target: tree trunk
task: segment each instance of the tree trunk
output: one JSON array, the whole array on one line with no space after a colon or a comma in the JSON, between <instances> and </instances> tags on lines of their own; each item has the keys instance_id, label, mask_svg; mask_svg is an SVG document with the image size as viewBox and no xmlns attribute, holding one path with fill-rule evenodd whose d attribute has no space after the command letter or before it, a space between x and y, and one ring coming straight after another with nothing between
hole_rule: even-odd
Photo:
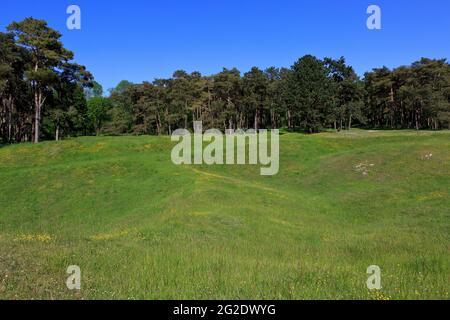
<instances>
[{"instance_id":1,"label":"tree trunk","mask_svg":"<svg viewBox=\"0 0 450 320\"><path fill-rule=\"evenodd\" d=\"M42 104L42 94L40 89L39 88L38 83L34 82L34 86L35 92L34 91L35 107L35 113L34 134L34 143L39 143L40 125L41 108ZM38 70L38 65L36 62L34 70L36 73Z\"/></svg>"},{"instance_id":2,"label":"tree trunk","mask_svg":"<svg viewBox=\"0 0 450 320\"><path fill-rule=\"evenodd\" d=\"M12 95L10 95L8 99L8 122L8 135L7 139L8 143L11 143L12 141L12 115L14 111L14 104Z\"/></svg>"},{"instance_id":3,"label":"tree trunk","mask_svg":"<svg viewBox=\"0 0 450 320\"><path fill-rule=\"evenodd\" d=\"M9 114L8 121L8 143L11 143L12 141L12 109Z\"/></svg>"},{"instance_id":4,"label":"tree trunk","mask_svg":"<svg viewBox=\"0 0 450 320\"><path fill-rule=\"evenodd\" d=\"M40 124L40 106L38 105L36 105L35 112L35 116L34 133L34 143L38 143L39 142Z\"/></svg>"},{"instance_id":5,"label":"tree trunk","mask_svg":"<svg viewBox=\"0 0 450 320\"><path fill-rule=\"evenodd\" d=\"M418 113L418 109L416 109L415 121L416 125L415 125L417 132L419 129L419 122Z\"/></svg>"},{"instance_id":6,"label":"tree trunk","mask_svg":"<svg viewBox=\"0 0 450 320\"><path fill-rule=\"evenodd\" d=\"M157 118L157 134L160 135L161 135L161 125L162 127L161 122L159 112L156 114Z\"/></svg>"},{"instance_id":7,"label":"tree trunk","mask_svg":"<svg viewBox=\"0 0 450 320\"><path fill-rule=\"evenodd\" d=\"M55 141L59 141L59 138L60 128L58 123L56 126L55 139Z\"/></svg>"},{"instance_id":8,"label":"tree trunk","mask_svg":"<svg viewBox=\"0 0 450 320\"><path fill-rule=\"evenodd\" d=\"M185 100L185 116L184 114L185 129L188 129L188 102L189 101Z\"/></svg>"},{"instance_id":9,"label":"tree trunk","mask_svg":"<svg viewBox=\"0 0 450 320\"><path fill-rule=\"evenodd\" d=\"M288 128L290 129L292 128L291 119L291 113L289 109L287 112L288 124Z\"/></svg>"}]
</instances>

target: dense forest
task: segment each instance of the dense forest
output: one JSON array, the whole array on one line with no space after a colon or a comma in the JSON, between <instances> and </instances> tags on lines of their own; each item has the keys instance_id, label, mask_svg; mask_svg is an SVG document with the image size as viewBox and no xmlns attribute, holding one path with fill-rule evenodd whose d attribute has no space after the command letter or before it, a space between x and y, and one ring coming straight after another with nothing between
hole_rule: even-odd
<instances>
[{"instance_id":1,"label":"dense forest","mask_svg":"<svg viewBox=\"0 0 450 320\"><path fill-rule=\"evenodd\" d=\"M354 127L429 130L450 129L450 64L444 59L432 59L424 58L407 66L401 66L393 70L383 67L367 72L361 80L343 57L339 59L326 58L322 60L310 55L303 56L289 68L271 67L265 70L255 67L243 74L237 69L224 69L217 74L205 76L197 72L188 73L182 70L175 71L171 79L157 79L152 82L134 84L124 80L105 97L102 87L84 67L73 62L74 54L65 48L61 41L61 34L49 27L45 21L28 18L20 22L12 22L5 32L0 32L0 143L9 143L29 141L37 142L43 139L59 139L72 136L103 134L115 135L124 134L170 134L175 129L192 127L193 121L202 120L204 128L233 129L285 128L291 130L313 133L326 129L342 130Z\"/></svg>"}]
</instances>

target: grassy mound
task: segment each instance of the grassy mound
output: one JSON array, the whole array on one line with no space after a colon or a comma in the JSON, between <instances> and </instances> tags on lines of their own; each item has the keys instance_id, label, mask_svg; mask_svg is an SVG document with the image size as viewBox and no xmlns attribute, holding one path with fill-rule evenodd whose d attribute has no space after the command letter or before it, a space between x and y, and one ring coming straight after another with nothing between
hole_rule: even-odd
<instances>
[{"instance_id":1,"label":"grassy mound","mask_svg":"<svg viewBox=\"0 0 450 320\"><path fill-rule=\"evenodd\" d=\"M89 137L58 142L0 147L0 298L173 299L345 299L414 299L449 298L450 260L450 132L355 131L338 133L325 133L317 135L285 134L280 139L280 173L274 177L259 176L259 166L175 166L170 159L172 144L169 137ZM68 265L79 265L82 271L82 289L78 292L69 291L65 284ZM382 270L382 290L374 292L366 288L366 268L377 264Z\"/></svg>"}]
</instances>

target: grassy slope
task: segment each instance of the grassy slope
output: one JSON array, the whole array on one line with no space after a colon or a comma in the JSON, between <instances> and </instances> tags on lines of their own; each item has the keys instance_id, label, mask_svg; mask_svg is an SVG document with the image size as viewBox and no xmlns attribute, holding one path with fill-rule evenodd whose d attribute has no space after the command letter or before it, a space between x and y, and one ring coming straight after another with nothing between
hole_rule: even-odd
<instances>
[{"instance_id":1,"label":"grassy slope","mask_svg":"<svg viewBox=\"0 0 450 320\"><path fill-rule=\"evenodd\" d=\"M449 298L450 268L450 133L354 131L340 134L328 133L312 136L289 134L282 136L280 173L273 177L262 177L255 166L174 166L170 160L171 143L168 137L123 137L81 138L57 143L47 142L37 145L18 145L0 148L0 298L163 298L233 298L286 299L333 298L393 299L408 298ZM65 284L67 265L79 265L82 270L82 290L77 294L67 290ZM382 292L369 292L366 287L366 268L374 263L382 268ZM367 176L354 168L361 163L367 165ZM422 157L431 153L431 161Z\"/></svg>"}]
</instances>

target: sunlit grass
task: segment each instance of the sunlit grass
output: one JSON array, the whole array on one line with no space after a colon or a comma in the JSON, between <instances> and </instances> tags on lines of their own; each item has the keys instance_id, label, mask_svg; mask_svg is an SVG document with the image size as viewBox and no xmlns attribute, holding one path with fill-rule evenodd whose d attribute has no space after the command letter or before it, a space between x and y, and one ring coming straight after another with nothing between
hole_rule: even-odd
<instances>
[{"instance_id":1,"label":"sunlit grass","mask_svg":"<svg viewBox=\"0 0 450 320\"><path fill-rule=\"evenodd\" d=\"M280 142L280 172L277 176L263 177L256 166L174 166L170 159L171 143L169 137L88 137L58 142L45 142L39 145L23 144L0 148L0 298L151 299L240 299L445 299L449 299L450 261L450 132L378 131L355 131L336 133L328 132L313 136L289 133L282 135ZM68 265L80 265L82 272L82 291L73 293L65 287ZM366 288L367 267L374 264L381 267L383 289L373 293Z\"/></svg>"}]
</instances>

